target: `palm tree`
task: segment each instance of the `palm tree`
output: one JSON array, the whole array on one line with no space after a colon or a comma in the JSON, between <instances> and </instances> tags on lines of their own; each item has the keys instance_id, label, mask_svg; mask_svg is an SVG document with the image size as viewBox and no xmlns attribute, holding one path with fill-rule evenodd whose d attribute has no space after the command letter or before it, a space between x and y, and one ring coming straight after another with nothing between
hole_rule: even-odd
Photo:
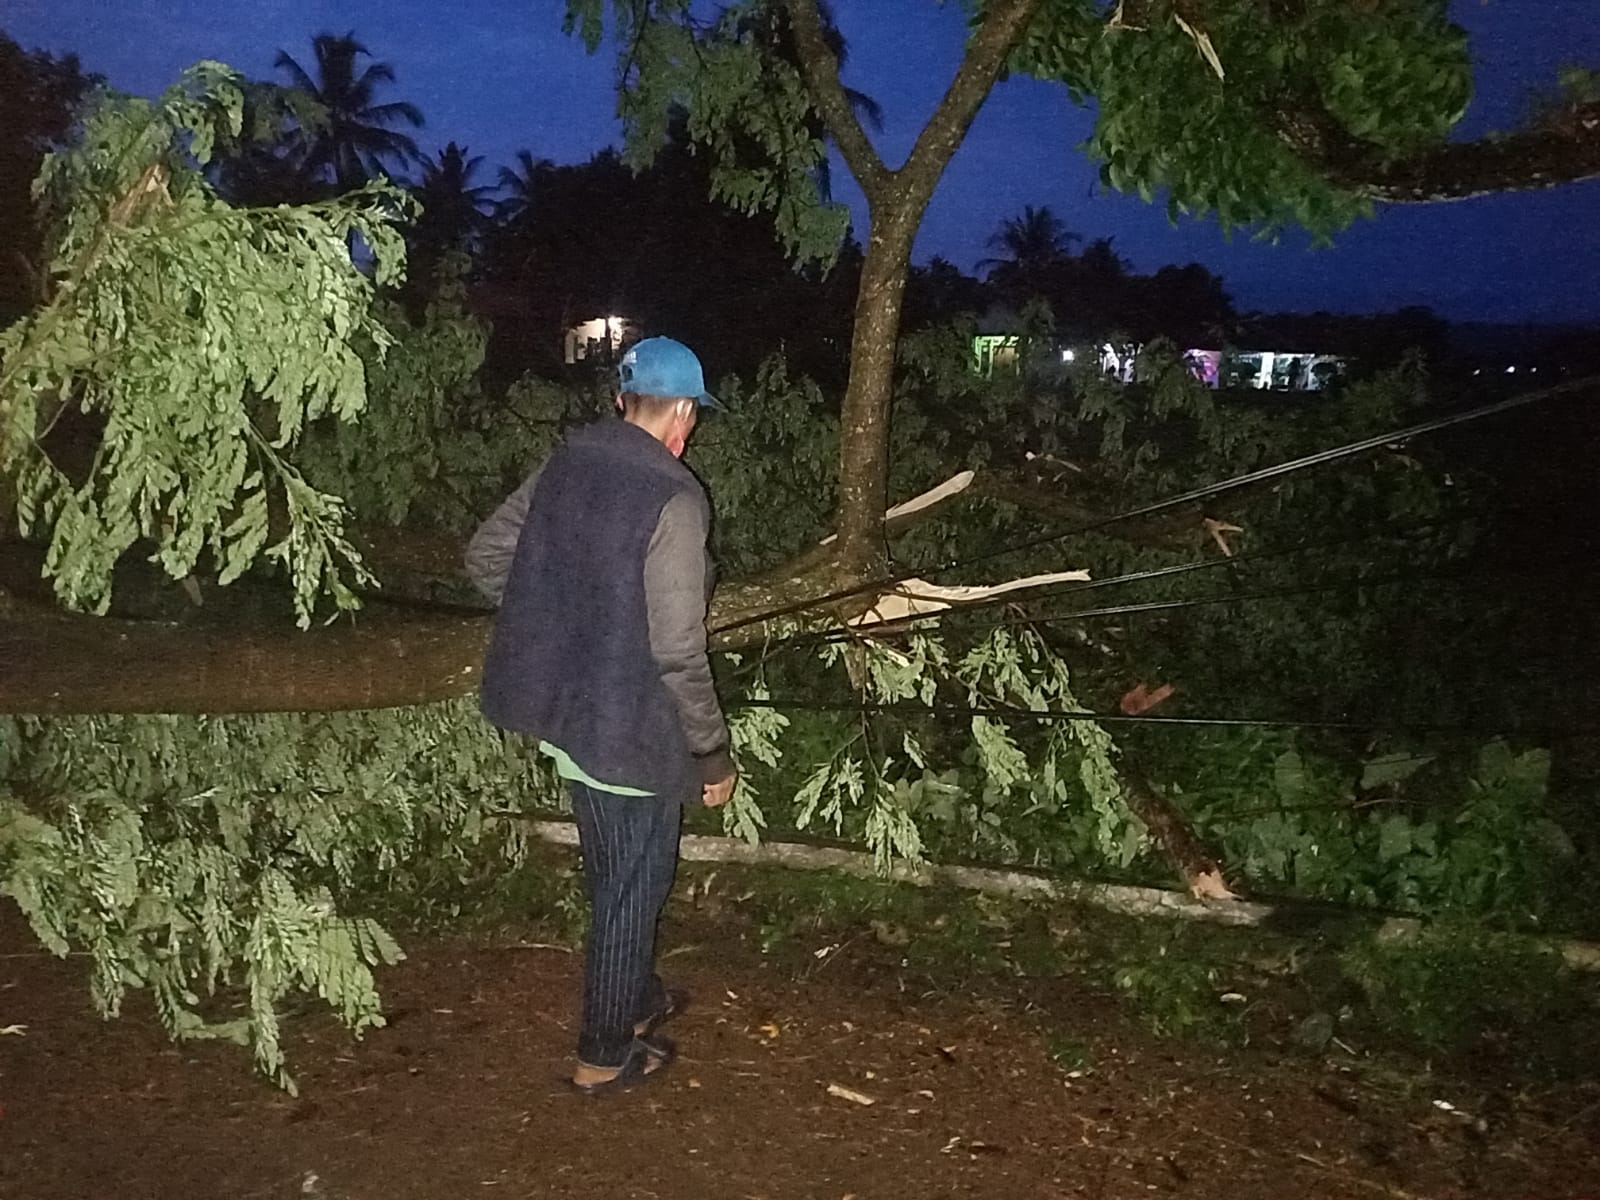
<instances>
[{"instance_id":1,"label":"palm tree","mask_svg":"<svg viewBox=\"0 0 1600 1200\"><path fill-rule=\"evenodd\" d=\"M352 188L384 173L385 159L414 160L420 156L413 139L388 127L403 122L415 128L424 125L423 115L414 105L404 102L374 103L379 86L396 80L391 65L374 61L358 74L358 59L371 53L351 32L340 37L326 32L313 38L316 79L285 51L280 50L274 66L286 74L293 86L309 94L325 110L326 120L320 128L301 130L298 149L304 169L320 178L329 178L342 189Z\"/></svg>"},{"instance_id":2,"label":"palm tree","mask_svg":"<svg viewBox=\"0 0 1600 1200\"><path fill-rule=\"evenodd\" d=\"M1058 265L1070 256L1072 242L1082 241L1081 236L1070 232L1048 206L1037 208L1025 206L1022 216L1004 219L998 231L987 240L988 247L1003 252L1004 257L986 258L978 264L979 269L988 271L992 280L1003 273L1017 280L1036 277L1041 271Z\"/></svg>"},{"instance_id":3,"label":"palm tree","mask_svg":"<svg viewBox=\"0 0 1600 1200\"><path fill-rule=\"evenodd\" d=\"M1131 264L1114 250L1114 237L1103 237L1091 242L1078 258L1080 273L1092 282L1108 285L1118 283L1127 277L1131 270Z\"/></svg>"},{"instance_id":4,"label":"palm tree","mask_svg":"<svg viewBox=\"0 0 1600 1200\"><path fill-rule=\"evenodd\" d=\"M433 159L422 159L422 181L413 191L423 207L416 231L418 239L439 250L469 248L481 231L492 205L489 196L494 186L474 184L473 177L483 162L482 156L469 156L467 149L452 141Z\"/></svg>"},{"instance_id":5,"label":"palm tree","mask_svg":"<svg viewBox=\"0 0 1600 1200\"><path fill-rule=\"evenodd\" d=\"M1139 323L1140 297L1148 282L1132 275L1132 264L1115 251L1113 237L1102 237L1092 241L1072 261L1063 293L1064 310L1080 314L1093 314L1100 334L1132 333Z\"/></svg>"},{"instance_id":6,"label":"palm tree","mask_svg":"<svg viewBox=\"0 0 1600 1200\"><path fill-rule=\"evenodd\" d=\"M220 149L213 162L213 176L221 193L233 204L250 206L299 205L326 198L331 186L321 173L308 169L301 151L301 133L291 104L302 98L298 90L273 83L253 82L245 87L241 135Z\"/></svg>"},{"instance_id":7,"label":"palm tree","mask_svg":"<svg viewBox=\"0 0 1600 1200\"><path fill-rule=\"evenodd\" d=\"M518 151L516 168L500 167L497 187L504 195L495 204L496 216L508 223L517 223L529 217L540 195L548 186L554 174L555 166L549 159L535 158L529 150Z\"/></svg>"}]
</instances>

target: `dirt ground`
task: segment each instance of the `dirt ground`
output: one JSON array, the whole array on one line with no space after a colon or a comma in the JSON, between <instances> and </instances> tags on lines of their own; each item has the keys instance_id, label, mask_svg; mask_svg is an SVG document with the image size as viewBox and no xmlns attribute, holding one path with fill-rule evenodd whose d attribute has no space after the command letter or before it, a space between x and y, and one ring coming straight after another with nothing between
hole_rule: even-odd
<instances>
[{"instance_id":1,"label":"dirt ground","mask_svg":"<svg viewBox=\"0 0 1600 1200\"><path fill-rule=\"evenodd\" d=\"M974 985L931 993L895 969L894 953L852 966L849 946L823 969L796 972L761 954L724 921L679 922L667 933L669 981L692 990L694 1005L672 1026L683 1055L667 1074L633 1093L598 1101L565 1090L580 961L557 946L411 941L409 960L382 978L392 1023L355 1043L321 1013L295 1019L285 1038L302 1094L294 1099L251 1075L237 1046L168 1043L143 1003L131 999L125 1019L103 1024L88 1008L85 961L43 957L8 905L0 915L0 1190L7 1200L322 1198L326 1200L458 1200L462 1197L875 1200L892 1197L1115 1198L1175 1195L1253 1200L1396 1197L1574 1200L1600 1197L1600 1098L1591 1084L1505 1092L1259 1045L1228 1051L1157 1038L1069 980L1023 989ZM1083 1064L1071 1072L1048 1031L1066 1026Z\"/></svg>"}]
</instances>

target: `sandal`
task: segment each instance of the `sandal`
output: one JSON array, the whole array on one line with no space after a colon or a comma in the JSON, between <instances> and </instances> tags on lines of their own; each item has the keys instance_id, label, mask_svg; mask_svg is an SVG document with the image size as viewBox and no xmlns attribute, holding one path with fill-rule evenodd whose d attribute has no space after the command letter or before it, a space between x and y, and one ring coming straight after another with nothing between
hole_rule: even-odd
<instances>
[{"instance_id":1,"label":"sandal","mask_svg":"<svg viewBox=\"0 0 1600 1200\"><path fill-rule=\"evenodd\" d=\"M668 1022L686 1010L689 1005L690 999L688 992L678 989L665 989L664 1002L662 1007L635 1026L638 1037L647 1038Z\"/></svg>"},{"instance_id":2,"label":"sandal","mask_svg":"<svg viewBox=\"0 0 1600 1200\"><path fill-rule=\"evenodd\" d=\"M581 1084L569 1078L567 1082L572 1089L587 1096L601 1096L632 1089L666 1071L676 1058L676 1046L668 1039L660 1038L649 1040L643 1037L636 1037L616 1075L592 1084ZM659 1065L650 1067L652 1060Z\"/></svg>"}]
</instances>

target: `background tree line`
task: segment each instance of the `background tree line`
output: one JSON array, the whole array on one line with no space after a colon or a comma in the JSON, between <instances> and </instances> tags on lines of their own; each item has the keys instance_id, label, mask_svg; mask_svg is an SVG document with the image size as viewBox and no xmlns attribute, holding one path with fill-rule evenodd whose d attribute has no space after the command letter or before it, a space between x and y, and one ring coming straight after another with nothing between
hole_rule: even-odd
<instances>
[{"instance_id":1,"label":"background tree line","mask_svg":"<svg viewBox=\"0 0 1600 1200\"><path fill-rule=\"evenodd\" d=\"M622 313L651 330L669 330L705 349L708 360L733 373L747 373L778 340L797 368L835 392L844 379L849 301L859 277L860 248L848 240L831 271L793 267L769 223L742 215L709 197L710 162L693 153L680 115L652 165L638 172L610 148L582 164L558 165L524 150L512 165L495 168L453 140L429 155L418 144L425 117L415 105L390 97L401 91L391 64L375 60L356 35L318 34L305 66L286 50L277 57L281 79L255 85L250 103L259 128L218 159L213 171L221 193L242 206L302 203L339 195L377 178L396 180L417 196L420 213L408 227L407 310L420 316L433 292L440 265L451 255L467 256L468 306L490 320L492 332L485 378L498 393L529 368L559 378L563 329L595 315ZM1323 346L1386 366L1413 348L1445 361L1447 326L1422 309L1371 319L1239 313L1218 276L1196 262L1140 275L1116 250L1112 239L1073 234L1049 206L1029 207L997 228L975 276L938 257L910 270L905 311L912 329L998 310L1016 321L1031 302L1049 303L1058 337L1084 342L1167 337L1183 346L1265 342ZM99 81L71 59L26 52L8 39L0 42L9 110L21 115L4 137L5 258L17 268L7 273L0 319L12 321L37 303L47 235L27 190L45 153L69 134L74 108ZM280 101L296 93L325 115L307 125Z\"/></svg>"}]
</instances>

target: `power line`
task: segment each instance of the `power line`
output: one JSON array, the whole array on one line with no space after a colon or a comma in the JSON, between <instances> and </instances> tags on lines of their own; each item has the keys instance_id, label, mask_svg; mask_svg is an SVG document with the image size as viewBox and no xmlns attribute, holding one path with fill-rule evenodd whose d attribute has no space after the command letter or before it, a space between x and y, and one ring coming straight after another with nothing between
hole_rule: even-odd
<instances>
[{"instance_id":1,"label":"power line","mask_svg":"<svg viewBox=\"0 0 1600 1200\"><path fill-rule=\"evenodd\" d=\"M1158 725L1233 728L1271 728L1370 733L1459 733L1486 736L1516 735L1552 740L1600 735L1600 726L1557 727L1520 725L1492 726L1451 723L1379 723L1345 720L1248 717L1180 717L1073 710L1032 709L1002 705L924 705L904 703L879 704L850 701L831 702L794 698L743 699L729 704L730 709L752 708L790 711L858 713L872 715L985 717L1005 720L1050 721L1089 721L1101 724Z\"/></svg>"},{"instance_id":2,"label":"power line","mask_svg":"<svg viewBox=\"0 0 1600 1200\"><path fill-rule=\"evenodd\" d=\"M1361 576L1324 583L1210 595L1169 600L1130 603L1002 619L979 624L980 629L1159 612L1167 612L1227 603L1261 600L1423 581L1442 581L1462 578L1467 573L1457 570L1437 573L1409 572L1378 576ZM832 631L821 639L824 643L846 642L873 636L878 632L873 625L857 629ZM907 619L912 622L952 615L964 615L966 610L956 608Z\"/></svg>"},{"instance_id":3,"label":"power line","mask_svg":"<svg viewBox=\"0 0 1600 1200\"><path fill-rule=\"evenodd\" d=\"M1146 517L1243 487L1518 408L1543 400L1594 386L1595 380L1587 377L1444 416L1253 471L1113 515L1022 541L990 552L929 567L916 568L876 580L786 604L724 624L711 631L718 634L876 591L924 574L940 573L1097 531L1130 520Z\"/></svg>"},{"instance_id":4,"label":"power line","mask_svg":"<svg viewBox=\"0 0 1600 1200\"><path fill-rule=\"evenodd\" d=\"M1172 611L1237 602L1264 600L1421 582L1454 582L1470 584L1513 576L1542 575L1572 566L1572 560L1561 560L1537 568L1507 567L1492 569L1472 569L1463 564L1452 569L1428 572L1413 571L1352 577L1318 583L1155 601L1131 603L1012 617L983 622L971 627L978 630L1024 625L1046 624L1071 620ZM850 642L877 637L892 631L872 625L827 631L816 639L826 644ZM912 624L952 616L962 616L984 605L952 608L892 622L895 633ZM801 643L804 639L783 640L771 644L769 651Z\"/></svg>"},{"instance_id":5,"label":"power line","mask_svg":"<svg viewBox=\"0 0 1600 1200\"><path fill-rule=\"evenodd\" d=\"M1126 573L1121 575L1030 590L1025 597L1011 592L973 603L859 628L860 637L885 632L884 626L901 627L952 616L959 616L1056 596L1074 596L1082 592L1207 570L1269 561L1366 542L1385 536L1402 536L1467 520L1466 516L1448 519L1437 518L1407 526L1393 534L1365 532L1331 540L1213 558ZM844 628L810 631L766 642L764 649L770 652L794 646L850 640L858 634ZM1141 606L1118 606L1057 615L1042 619L1056 620L1086 616L1110 615L1127 611L1144 611ZM1246 598L1247 593L1233 593L1213 599L1201 598L1193 603L1207 603ZM1333 586L1361 586L1366 582L1360 579ZM1161 602L1176 607L1186 607L1186 602ZM995 624L1026 623L1025 619ZM1417 579L1434 577L1418 573ZM1325 590L1318 586L1306 590Z\"/></svg>"}]
</instances>

